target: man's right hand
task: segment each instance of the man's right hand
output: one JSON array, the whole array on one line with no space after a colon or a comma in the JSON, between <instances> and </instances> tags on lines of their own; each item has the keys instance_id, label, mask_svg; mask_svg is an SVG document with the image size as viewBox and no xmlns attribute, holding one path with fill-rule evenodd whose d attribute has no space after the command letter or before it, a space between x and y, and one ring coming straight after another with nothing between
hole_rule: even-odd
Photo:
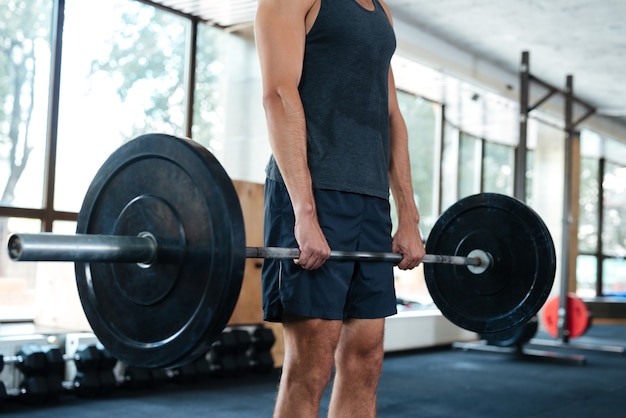
<instances>
[{"instance_id":1,"label":"man's right hand","mask_svg":"<svg viewBox=\"0 0 626 418\"><path fill-rule=\"evenodd\" d=\"M295 237L299 247L300 253L300 258L294 261L303 269L311 270L319 268L329 258L331 250L320 226L316 216L308 216L300 217L296 216L296 221L294 229Z\"/></svg>"}]
</instances>

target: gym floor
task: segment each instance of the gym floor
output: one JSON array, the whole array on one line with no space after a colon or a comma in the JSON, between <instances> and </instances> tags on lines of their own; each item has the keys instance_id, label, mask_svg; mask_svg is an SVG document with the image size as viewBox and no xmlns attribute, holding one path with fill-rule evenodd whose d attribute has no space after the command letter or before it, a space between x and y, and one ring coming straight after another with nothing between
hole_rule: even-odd
<instances>
[{"instance_id":1,"label":"gym floor","mask_svg":"<svg viewBox=\"0 0 626 418\"><path fill-rule=\"evenodd\" d=\"M553 353L583 355L587 362L583 365L558 360L554 357L523 357L513 354L461 350L448 347L391 354L387 355L379 390L378 416L382 418L401 417L477 417L525 417L545 418L564 417L603 417L622 416L626 408L626 355L590 350L573 349L575 345L589 344L592 348L604 345L626 346L626 325L594 325L585 335L572 341L571 346L551 349ZM182 384L168 383L158 388L137 390L119 389L108 397L96 399L83 399L73 396L64 397L54 404L30 406L14 402L5 403L0 412L3 417L73 417L88 418L120 416L127 417L271 417L279 371L275 370L269 374L260 375L251 374L237 378L210 378L202 382ZM328 391L323 398L321 416L325 416L329 400ZM540 332L536 339L551 339L547 334Z\"/></svg>"}]
</instances>

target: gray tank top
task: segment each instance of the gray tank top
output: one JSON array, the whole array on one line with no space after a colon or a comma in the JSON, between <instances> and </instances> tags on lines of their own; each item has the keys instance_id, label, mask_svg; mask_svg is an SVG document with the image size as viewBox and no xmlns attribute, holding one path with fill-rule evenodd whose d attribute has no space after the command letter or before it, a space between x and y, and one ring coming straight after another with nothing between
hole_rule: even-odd
<instances>
[{"instance_id":1,"label":"gray tank top","mask_svg":"<svg viewBox=\"0 0 626 418\"><path fill-rule=\"evenodd\" d=\"M305 53L299 90L303 103L306 119L308 163L314 188L353 192L385 198L389 198L389 154L388 73L391 57L395 51L396 41L389 19L378 0L374 0L375 10L369 11L361 6L354 0L321 0L321 8L312 28L306 37ZM270 179L282 181L279 170L272 155L265 171Z\"/></svg>"}]
</instances>

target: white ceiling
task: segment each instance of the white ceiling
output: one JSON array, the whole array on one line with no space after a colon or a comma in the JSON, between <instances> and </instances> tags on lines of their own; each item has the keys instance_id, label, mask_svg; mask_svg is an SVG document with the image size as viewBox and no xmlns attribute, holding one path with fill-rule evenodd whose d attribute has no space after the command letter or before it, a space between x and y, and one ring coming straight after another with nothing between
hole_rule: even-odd
<instances>
[{"instance_id":1,"label":"white ceiling","mask_svg":"<svg viewBox=\"0 0 626 418\"><path fill-rule=\"evenodd\" d=\"M518 73L522 51L529 51L531 58L531 73L542 80L564 90L566 75L574 75L574 94L597 109L597 114L608 118L626 127L626 0L386 0L395 18L409 24L507 72ZM155 2L198 17L221 26L228 26L252 22L256 7L257 0L160 0Z\"/></svg>"},{"instance_id":2,"label":"white ceiling","mask_svg":"<svg viewBox=\"0 0 626 418\"><path fill-rule=\"evenodd\" d=\"M564 88L567 74L573 75L575 95L595 107L600 115L619 119L626 124L626 0L427 0L386 0L394 15L412 25L507 71L515 72L519 70L522 50L530 52L532 74L558 88Z\"/></svg>"},{"instance_id":3,"label":"white ceiling","mask_svg":"<svg viewBox=\"0 0 626 418\"><path fill-rule=\"evenodd\" d=\"M257 0L157 0L153 2L193 16L199 17L208 22L214 23L220 26L225 27L253 21L257 5Z\"/></svg>"}]
</instances>

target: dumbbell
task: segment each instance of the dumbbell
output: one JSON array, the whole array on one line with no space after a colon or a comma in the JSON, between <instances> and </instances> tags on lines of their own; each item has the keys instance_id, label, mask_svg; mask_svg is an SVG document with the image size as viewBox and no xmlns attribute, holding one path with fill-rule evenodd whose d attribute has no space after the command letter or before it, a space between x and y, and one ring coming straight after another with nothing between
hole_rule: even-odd
<instances>
[{"instance_id":1,"label":"dumbbell","mask_svg":"<svg viewBox=\"0 0 626 418\"><path fill-rule=\"evenodd\" d=\"M92 397L106 395L110 394L117 386L117 381L113 370L118 361L105 349L92 344L79 346L72 357L77 369L76 375L71 383L73 388L78 396L85 397Z\"/></svg>"},{"instance_id":2,"label":"dumbbell","mask_svg":"<svg viewBox=\"0 0 626 418\"><path fill-rule=\"evenodd\" d=\"M8 397L7 391L5 386L4 382L0 381L0 409ZM0 370L1 372L1 367Z\"/></svg>"},{"instance_id":3,"label":"dumbbell","mask_svg":"<svg viewBox=\"0 0 626 418\"><path fill-rule=\"evenodd\" d=\"M263 326L258 326L252 333L252 346L249 351L248 355L250 359L252 370L258 373L269 373L274 367L274 361L270 351L275 343L275 337L272 330Z\"/></svg>"},{"instance_id":4,"label":"dumbbell","mask_svg":"<svg viewBox=\"0 0 626 418\"><path fill-rule=\"evenodd\" d=\"M273 370L274 362L270 350L276 341L272 330L261 325L255 326L253 330L248 331L244 325L240 329L236 328L227 329L223 332L218 340L214 342L209 351L207 357L214 373L219 376L240 376L248 371L254 371L258 373L265 373Z\"/></svg>"},{"instance_id":5,"label":"dumbbell","mask_svg":"<svg viewBox=\"0 0 626 418\"><path fill-rule=\"evenodd\" d=\"M211 346L206 357L211 368L213 374L220 377L234 377L243 375L251 368L250 361L248 357L248 351L252 345L252 338L249 332L244 329L226 329Z\"/></svg>"},{"instance_id":6,"label":"dumbbell","mask_svg":"<svg viewBox=\"0 0 626 418\"><path fill-rule=\"evenodd\" d=\"M60 348L54 345L27 344L22 346L15 356L4 356L0 354L0 366L7 364L12 364L25 375L17 389L9 392L9 396L17 397L28 403L35 404L57 400L65 392L72 392L81 397L91 397L110 393L116 386L117 382L112 369L118 361L112 357L106 349L91 345L80 346L72 356L63 355ZM64 370L66 361L74 361L78 370L73 380L69 382L64 380Z\"/></svg>"},{"instance_id":7,"label":"dumbbell","mask_svg":"<svg viewBox=\"0 0 626 418\"><path fill-rule=\"evenodd\" d=\"M35 404L57 400L64 391L63 378L63 373L65 360L59 347L52 345L24 344L14 356L5 356L0 353L0 371L6 363L14 365L24 376L19 385L15 390L6 391L8 396L17 397L28 404Z\"/></svg>"},{"instance_id":8,"label":"dumbbell","mask_svg":"<svg viewBox=\"0 0 626 418\"><path fill-rule=\"evenodd\" d=\"M260 373L267 373L273 369L274 363L270 350L276 341L271 329L258 325L252 329L248 326L229 328L223 331L220 336L212 345L209 351L195 360L178 367L161 369L147 368L125 365L123 371L124 379L122 384L126 387L134 389L142 389L154 387L168 381L186 384L198 382L210 376L225 377L235 377L240 376L251 370Z\"/></svg>"}]
</instances>

